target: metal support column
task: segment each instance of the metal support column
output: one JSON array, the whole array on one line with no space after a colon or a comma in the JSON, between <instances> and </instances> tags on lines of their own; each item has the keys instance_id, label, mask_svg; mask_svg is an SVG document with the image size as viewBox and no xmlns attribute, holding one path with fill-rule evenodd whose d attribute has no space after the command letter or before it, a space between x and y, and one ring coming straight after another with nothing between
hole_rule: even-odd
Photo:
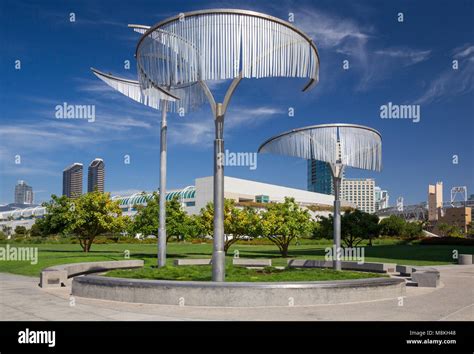
<instances>
[{"instance_id":1,"label":"metal support column","mask_svg":"<svg viewBox=\"0 0 474 354\"><path fill-rule=\"evenodd\" d=\"M158 241L158 267L164 267L166 264L166 240L167 236L166 231L166 190L167 156L167 100L162 100L161 132L160 141L160 176L159 199L159 218Z\"/></svg>"},{"instance_id":2,"label":"metal support column","mask_svg":"<svg viewBox=\"0 0 474 354\"><path fill-rule=\"evenodd\" d=\"M334 252L333 257L333 270L341 270L341 222L340 205L341 207L340 197L341 177L333 176L334 191L335 195L334 206L333 220L334 224L333 229L333 240L334 244L333 251Z\"/></svg>"},{"instance_id":3,"label":"metal support column","mask_svg":"<svg viewBox=\"0 0 474 354\"><path fill-rule=\"evenodd\" d=\"M214 158L214 185L213 183L214 219L213 247L212 268L212 281L221 282L225 281L225 257L224 246L225 242L224 217L224 139L223 134L224 130L224 117L233 93L242 79L241 74L233 80L228 89L224 98L223 103L216 103L212 94L205 82L201 81L200 83L208 99L214 115L215 125Z\"/></svg>"}]
</instances>

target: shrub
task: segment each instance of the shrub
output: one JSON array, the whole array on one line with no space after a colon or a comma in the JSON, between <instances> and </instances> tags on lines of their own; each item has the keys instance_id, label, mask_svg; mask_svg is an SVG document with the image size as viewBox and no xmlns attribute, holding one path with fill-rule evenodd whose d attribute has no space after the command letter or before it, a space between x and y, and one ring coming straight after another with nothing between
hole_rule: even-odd
<instances>
[{"instance_id":1,"label":"shrub","mask_svg":"<svg viewBox=\"0 0 474 354\"><path fill-rule=\"evenodd\" d=\"M391 216L380 221L380 234L386 236L402 236L405 230L406 223L404 219L401 218L394 215L391 215Z\"/></svg>"}]
</instances>

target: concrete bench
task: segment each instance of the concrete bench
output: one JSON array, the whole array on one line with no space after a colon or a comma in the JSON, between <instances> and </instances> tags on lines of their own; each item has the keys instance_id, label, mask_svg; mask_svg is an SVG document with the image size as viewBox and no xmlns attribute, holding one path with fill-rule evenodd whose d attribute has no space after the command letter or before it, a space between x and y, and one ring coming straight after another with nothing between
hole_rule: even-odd
<instances>
[{"instance_id":1,"label":"concrete bench","mask_svg":"<svg viewBox=\"0 0 474 354\"><path fill-rule=\"evenodd\" d=\"M360 264L356 262L347 262L343 261L341 264L342 269L347 270L351 270L371 272L384 273L390 272L391 273L395 272L396 264L392 263L364 263Z\"/></svg>"},{"instance_id":2,"label":"concrete bench","mask_svg":"<svg viewBox=\"0 0 474 354\"><path fill-rule=\"evenodd\" d=\"M440 275L438 271L434 269L420 269L418 268L413 272L411 278L413 282L416 282L418 287L435 287L435 288L439 286L440 279Z\"/></svg>"},{"instance_id":3,"label":"concrete bench","mask_svg":"<svg viewBox=\"0 0 474 354\"><path fill-rule=\"evenodd\" d=\"M271 259L258 259L238 258L233 258L233 265L236 266L249 267L253 268L270 267L272 266L272 262Z\"/></svg>"},{"instance_id":4,"label":"concrete bench","mask_svg":"<svg viewBox=\"0 0 474 354\"><path fill-rule=\"evenodd\" d=\"M318 260L308 260L292 259L288 259L287 262L288 267L293 268L332 268L334 262L330 261Z\"/></svg>"},{"instance_id":5,"label":"concrete bench","mask_svg":"<svg viewBox=\"0 0 474 354\"><path fill-rule=\"evenodd\" d=\"M396 264L390 263L365 263L359 264L356 262L341 261L341 268L345 270L351 270L371 272L387 273L388 272L395 272ZM302 260L292 259L287 261L288 267L315 268L333 268L333 261L317 260Z\"/></svg>"},{"instance_id":6,"label":"concrete bench","mask_svg":"<svg viewBox=\"0 0 474 354\"><path fill-rule=\"evenodd\" d=\"M399 275L406 276L410 276L413 272L413 268L412 266L402 265L396 265L396 271L401 274Z\"/></svg>"},{"instance_id":7,"label":"concrete bench","mask_svg":"<svg viewBox=\"0 0 474 354\"><path fill-rule=\"evenodd\" d=\"M458 264L463 265L470 265L474 263L472 261L473 257L471 254L459 254L458 260Z\"/></svg>"},{"instance_id":8,"label":"concrete bench","mask_svg":"<svg viewBox=\"0 0 474 354\"><path fill-rule=\"evenodd\" d=\"M113 261L93 262L73 263L54 266L43 269L41 273L39 286L42 288L47 288L67 286L67 279L79 275L106 271L116 269L139 268L144 266L144 260L124 260L122 261Z\"/></svg>"},{"instance_id":9,"label":"concrete bench","mask_svg":"<svg viewBox=\"0 0 474 354\"><path fill-rule=\"evenodd\" d=\"M174 265L176 266L195 265L211 265L212 263L212 259L175 259L174 261Z\"/></svg>"},{"instance_id":10,"label":"concrete bench","mask_svg":"<svg viewBox=\"0 0 474 354\"><path fill-rule=\"evenodd\" d=\"M47 268L41 271L40 278L40 282L39 286L42 288L58 287L65 286L68 278L68 274L66 270L62 270L50 269Z\"/></svg>"}]
</instances>

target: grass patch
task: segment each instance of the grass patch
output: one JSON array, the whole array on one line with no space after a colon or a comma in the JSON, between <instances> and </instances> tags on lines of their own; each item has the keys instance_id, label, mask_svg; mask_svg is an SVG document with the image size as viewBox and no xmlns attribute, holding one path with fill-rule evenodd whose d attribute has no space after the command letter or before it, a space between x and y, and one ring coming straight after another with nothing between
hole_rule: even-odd
<instances>
[{"instance_id":1,"label":"grass patch","mask_svg":"<svg viewBox=\"0 0 474 354\"><path fill-rule=\"evenodd\" d=\"M55 265L69 263L119 260L123 260L127 250L130 255L130 259L144 259L146 268L156 264L157 244L94 244L91 251L87 254L82 252L79 244L37 244L17 243L9 242L10 246L23 247L38 247L38 263L34 265L29 262L7 261L0 261L0 272L4 272L32 276L38 276L43 268ZM376 241L381 242L365 248L365 262L384 262L411 265L433 265L452 264L457 262L452 258L454 249L460 254L474 254L474 246L430 245L402 245L391 242ZM275 245L254 245L238 244L231 247L227 257L227 262L230 263L235 251L238 251L241 258L270 258L274 266L286 266L288 259L282 259ZM171 266L175 258L212 258L212 244L170 243L167 251L168 255L167 264ZM290 245L289 258L323 260L325 255L325 247L331 247L330 241L318 240L318 243L295 245ZM5 244L0 244L0 247L5 247Z\"/></svg>"},{"instance_id":2,"label":"grass patch","mask_svg":"<svg viewBox=\"0 0 474 354\"><path fill-rule=\"evenodd\" d=\"M335 271L331 269L296 269L292 268L282 270L271 267L267 267L263 269L249 269L241 267L226 266L226 281L241 282L273 282L306 281L342 280L381 277L387 277L387 275L382 274L351 271ZM193 281L211 281L211 266L168 266L160 268L155 268L147 267L142 269L124 270L112 270L105 275L111 277L141 279L168 280Z\"/></svg>"}]
</instances>

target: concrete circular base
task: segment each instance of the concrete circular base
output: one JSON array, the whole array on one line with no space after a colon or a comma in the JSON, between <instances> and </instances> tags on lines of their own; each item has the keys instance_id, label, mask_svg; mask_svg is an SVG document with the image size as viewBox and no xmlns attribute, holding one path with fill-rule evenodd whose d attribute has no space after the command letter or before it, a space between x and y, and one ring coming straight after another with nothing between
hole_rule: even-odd
<instances>
[{"instance_id":1,"label":"concrete circular base","mask_svg":"<svg viewBox=\"0 0 474 354\"><path fill-rule=\"evenodd\" d=\"M386 278L374 278L350 280L307 282L225 282L221 283L211 282L189 281L148 280L116 278L94 275L74 277L72 284L72 295L82 297L126 302L188 306L229 307L247 307L278 306L282 307L345 303L396 298L405 295L405 283L404 279Z\"/></svg>"}]
</instances>

